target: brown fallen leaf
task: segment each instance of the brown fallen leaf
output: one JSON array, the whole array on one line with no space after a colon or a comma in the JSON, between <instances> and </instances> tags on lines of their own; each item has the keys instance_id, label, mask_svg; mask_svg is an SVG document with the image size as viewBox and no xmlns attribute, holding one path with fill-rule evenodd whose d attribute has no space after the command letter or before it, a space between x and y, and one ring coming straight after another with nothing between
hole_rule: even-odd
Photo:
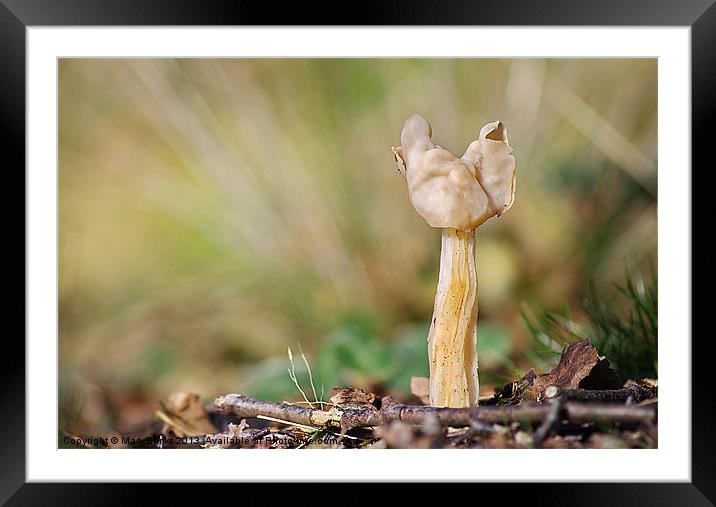
<instances>
[{"instance_id":1,"label":"brown fallen leaf","mask_svg":"<svg viewBox=\"0 0 716 507\"><path fill-rule=\"evenodd\" d=\"M245 419L242 419L240 424L229 423L226 431L222 433L214 435L207 435L207 440L202 446L203 448L212 449L217 449L240 448L250 435L244 431L248 428L248 424Z\"/></svg>"},{"instance_id":2,"label":"brown fallen leaf","mask_svg":"<svg viewBox=\"0 0 716 507\"><path fill-rule=\"evenodd\" d=\"M536 375L530 385L525 389L525 395L535 401L542 401L545 397L545 389L552 387L563 389L575 389L579 388L595 390L616 389L622 386L622 381L610 365L608 359L599 356L598 352L589 339L570 343L563 351L557 366L545 374Z\"/></svg>"},{"instance_id":3,"label":"brown fallen leaf","mask_svg":"<svg viewBox=\"0 0 716 507\"><path fill-rule=\"evenodd\" d=\"M330 394L329 400L332 404L336 405L373 404L376 400L376 395L372 393L369 393L359 388L352 387L342 388L334 387Z\"/></svg>"},{"instance_id":4,"label":"brown fallen leaf","mask_svg":"<svg viewBox=\"0 0 716 507\"><path fill-rule=\"evenodd\" d=\"M197 394L184 392L177 392L169 395L160 402L161 410L157 410L157 415L178 437L189 436L196 436L210 434L218 431L210 421L207 413Z\"/></svg>"}]
</instances>

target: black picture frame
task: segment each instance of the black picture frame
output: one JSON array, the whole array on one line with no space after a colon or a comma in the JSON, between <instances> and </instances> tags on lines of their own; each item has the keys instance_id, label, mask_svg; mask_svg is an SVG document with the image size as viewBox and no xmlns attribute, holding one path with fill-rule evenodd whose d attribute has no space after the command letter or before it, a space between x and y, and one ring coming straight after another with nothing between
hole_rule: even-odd
<instances>
[{"instance_id":1,"label":"black picture frame","mask_svg":"<svg viewBox=\"0 0 716 507\"><path fill-rule=\"evenodd\" d=\"M136 25L418 25L691 26L692 132L692 166L710 170L707 160L709 123L715 112L716 90L716 8L713 0L503 0L496 2L456 0L446 3L431 1L364 1L352 8L316 3L282 3L280 8L267 2L170 0L0 0L0 120L6 195L2 202L6 236L0 253L5 279L15 281L21 292L6 290L7 302L2 306L6 323L17 323L25 313L25 283L19 280L26 275L25 264L25 223L17 219L19 205L24 207L25 125L25 76L26 28L34 26ZM692 405L692 483L621 483L478 485L480 495L491 494L534 505L713 505L716 499L716 448L711 423L714 405L710 393L710 333L691 337L692 379L684 379L684 387L691 381ZM70 505L89 503L115 504L138 503L160 485L25 483L25 452L27 435L25 428L25 348L21 333L6 331L3 360L0 364L0 503L11 505L59 504ZM187 486L174 485L160 492L166 502L172 493L185 495ZM243 487L233 493L235 501L250 501L256 496ZM412 485L409 490L419 493L421 485ZM688 345L689 337L667 337L682 340ZM18 197L22 204L6 197ZM19 329L24 334L24 318ZM685 178L690 168L683 168Z\"/></svg>"}]
</instances>

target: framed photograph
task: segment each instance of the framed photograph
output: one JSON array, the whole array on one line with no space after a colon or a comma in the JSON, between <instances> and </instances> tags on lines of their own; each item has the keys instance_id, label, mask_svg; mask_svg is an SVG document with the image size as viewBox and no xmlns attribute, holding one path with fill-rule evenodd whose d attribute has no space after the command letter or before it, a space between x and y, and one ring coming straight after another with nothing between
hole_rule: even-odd
<instances>
[{"instance_id":1,"label":"framed photograph","mask_svg":"<svg viewBox=\"0 0 716 507\"><path fill-rule=\"evenodd\" d=\"M3 370L0 500L14 506L40 503L49 495L64 505L99 497L121 505L136 498L136 483L329 482L359 481L516 483L509 491L551 505L713 505L716 494L711 466L714 448L705 339L692 339L691 256L692 166L705 163L707 121L713 115L716 13L711 1L504 2L486 7L472 2L364 4L344 20L324 8L211 2L0 1L0 95L8 174L18 179L6 187L25 198L24 237L3 249L8 274L24 276L25 298L10 297L8 318L25 312L24 339L12 334Z\"/></svg>"}]
</instances>

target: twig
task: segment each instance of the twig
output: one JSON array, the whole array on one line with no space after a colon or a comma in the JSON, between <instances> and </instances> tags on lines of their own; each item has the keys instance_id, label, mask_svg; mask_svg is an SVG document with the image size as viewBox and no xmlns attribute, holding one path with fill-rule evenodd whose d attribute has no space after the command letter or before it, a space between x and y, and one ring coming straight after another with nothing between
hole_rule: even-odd
<instances>
[{"instance_id":1,"label":"twig","mask_svg":"<svg viewBox=\"0 0 716 507\"><path fill-rule=\"evenodd\" d=\"M397 420L414 424L420 424L429 414L435 416L442 426L469 426L474 421L503 424L515 421L538 422L544 418L547 410L546 406L535 404L526 404L519 406L480 406L465 408L446 408L419 406L397 404L387 397L382 400L381 414L386 422Z\"/></svg>"},{"instance_id":2,"label":"twig","mask_svg":"<svg viewBox=\"0 0 716 507\"><path fill-rule=\"evenodd\" d=\"M220 412L238 415L243 418L257 417L260 415L284 420L309 426L321 426L334 425L331 421L340 426L340 415L336 420L335 409L326 411L281 403L268 402L237 394L227 394L216 399L214 405Z\"/></svg>"},{"instance_id":3,"label":"twig","mask_svg":"<svg viewBox=\"0 0 716 507\"><path fill-rule=\"evenodd\" d=\"M534 447L540 447L545 439L554 427L559 421L559 417L564 401L564 397L558 397L550 402L550 409L538 429L534 433L533 437Z\"/></svg>"},{"instance_id":4,"label":"twig","mask_svg":"<svg viewBox=\"0 0 716 507\"><path fill-rule=\"evenodd\" d=\"M633 384L623 388L610 390L595 390L579 389L563 390L559 392L559 395L570 401L609 402L626 402L630 399L636 403L646 400L656 398L658 394L658 388Z\"/></svg>"},{"instance_id":5,"label":"twig","mask_svg":"<svg viewBox=\"0 0 716 507\"><path fill-rule=\"evenodd\" d=\"M646 425L650 425L656 420L656 411L653 407L647 406L623 405L608 404L567 402L564 407L565 417L570 421L576 423L580 423L602 421L607 421L625 423L638 423Z\"/></svg>"},{"instance_id":6,"label":"twig","mask_svg":"<svg viewBox=\"0 0 716 507\"><path fill-rule=\"evenodd\" d=\"M262 415L305 425L320 427L338 427L344 432L351 428L377 426L397 420L417 425L421 424L429 417L435 417L441 426L468 427L475 421L503 424L511 422L542 422L549 416L554 407L532 403L526 403L516 406L478 406L466 408L443 408L397 404L389 397L383 398L380 411L369 404L366 408L343 410L334 407L327 411L259 400L238 394L227 394L216 399L214 403L218 410L224 413L231 413L244 418ZM563 391L564 400L562 413L566 419L576 423L606 420L625 423L650 423L655 419L656 411L653 407L630 405L619 405L593 402L585 403L570 401L569 391Z\"/></svg>"}]
</instances>

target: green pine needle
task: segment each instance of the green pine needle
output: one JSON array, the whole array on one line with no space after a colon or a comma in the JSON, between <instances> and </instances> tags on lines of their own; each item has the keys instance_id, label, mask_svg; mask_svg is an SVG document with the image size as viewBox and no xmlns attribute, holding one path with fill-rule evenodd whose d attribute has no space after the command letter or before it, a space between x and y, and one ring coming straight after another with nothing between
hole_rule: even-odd
<instances>
[{"instance_id":1,"label":"green pine needle","mask_svg":"<svg viewBox=\"0 0 716 507\"><path fill-rule=\"evenodd\" d=\"M658 296L656 271L652 263L648 279L637 268L625 269L625 286L614 285L615 293L606 302L599 296L593 282L591 283L582 307L582 318L578 320L568 311L563 315L544 313L538 316L533 315L525 307L521 309L523 321L535 340L536 345L527 357L541 367L555 364L558 352L570 342L589 337L602 356L607 357L616 370L626 379L658 378L657 334L657 318Z\"/></svg>"}]
</instances>

